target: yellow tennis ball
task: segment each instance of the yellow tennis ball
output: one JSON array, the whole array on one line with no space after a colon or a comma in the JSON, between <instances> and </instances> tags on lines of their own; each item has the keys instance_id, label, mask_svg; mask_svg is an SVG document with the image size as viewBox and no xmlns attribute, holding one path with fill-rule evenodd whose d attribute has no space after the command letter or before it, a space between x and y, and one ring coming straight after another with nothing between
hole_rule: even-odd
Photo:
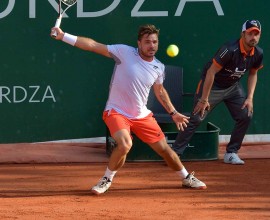
<instances>
[{"instance_id":1,"label":"yellow tennis ball","mask_svg":"<svg viewBox=\"0 0 270 220\"><path fill-rule=\"evenodd\" d=\"M172 44L168 46L167 49L167 55L171 57L174 57L178 55L179 51L179 49L176 45Z\"/></svg>"}]
</instances>

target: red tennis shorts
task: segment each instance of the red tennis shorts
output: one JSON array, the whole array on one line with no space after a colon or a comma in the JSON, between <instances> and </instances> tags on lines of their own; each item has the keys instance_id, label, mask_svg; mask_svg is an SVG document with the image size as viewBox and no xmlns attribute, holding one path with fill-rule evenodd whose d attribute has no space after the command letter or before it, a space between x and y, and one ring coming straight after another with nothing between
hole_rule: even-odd
<instances>
[{"instance_id":1,"label":"red tennis shorts","mask_svg":"<svg viewBox=\"0 0 270 220\"><path fill-rule=\"evenodd\" d=\"M151 143L149 144L155 143L163 139L165 136L157 122L153 116L153 113L151 113L147 116L143 118L137 119L130 119L117 112L113 109L110 111L104 111L103 114L103 119L108 128L109 128L111 135L120 130L125 129L129 131L129 133L132 132L140 139L144 142L147 143Z\"/></svg>"}]
</instances>

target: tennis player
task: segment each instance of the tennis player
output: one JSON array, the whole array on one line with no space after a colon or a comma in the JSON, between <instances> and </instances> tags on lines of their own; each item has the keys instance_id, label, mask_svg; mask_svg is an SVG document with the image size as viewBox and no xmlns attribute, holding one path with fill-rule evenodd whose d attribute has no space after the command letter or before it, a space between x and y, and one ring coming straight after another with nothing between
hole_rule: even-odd
<instances>
[{"instance_id":1,"label":"tennis player","mask_svg":"<svg viewBox=\"0 0 270 220\"><path fill-rule=\"evenodd\" d=\"M164 71L165 67L155 56L158 49L159 41L159 30L153 25L144 25L139 28L137 44L138 48L133 47L121 44L105 45L90 38L75 36L64 32L60 29L55 27L51 30L57 32L56 40L61 40L73 46L105 56L114 59L115 65L110 85L109 97L103 115L103 119L110 131L111 135L117 143L117 147L113 151L109 160L108 166L103 177L100 180L91 190L95 194L100 194L106 192L109 188L117 171L125 164L126 157L132 146L131 132L147 144L164 159L170 168L176 172L182 182L182 186L197 189L206 189L206 185L194 176L194 172L188 173L177 155L166 142L164 134L153 116L153 114L146 106L151 86L153 86L154 92L159 101L171 116L179 130L183 130L187 125L189 118L179 113L174 107L163 85L163 81L165 77Z\"/></svg>"}]
</instances>

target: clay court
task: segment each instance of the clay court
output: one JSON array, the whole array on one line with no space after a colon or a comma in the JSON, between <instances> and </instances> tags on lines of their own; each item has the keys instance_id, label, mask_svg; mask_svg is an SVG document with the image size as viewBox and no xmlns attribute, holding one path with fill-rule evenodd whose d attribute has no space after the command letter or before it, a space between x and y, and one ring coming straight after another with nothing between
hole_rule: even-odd
<instances>
[{"instance_id":1,"label":"clay court","mask_svg":"<svg viewBox=\"0 0 270 220\"><path fill-rule=\"evenodd\" d=\"M269 187L270 149L269 145L258 145L244 146L240 155L246 159L246 165L225 165L221 159L212 161L184 162L187 169L196 172L197 177L206 182L208 190L193 190L181 188L178 178L163 162L128 162L119 172L115 178L110 191L100 196L95 196L89 193L90 187L95 184L104 172L108 158L105 153L104 144L26 144L14 145L1 145L0 186L0 219L117 219L121 220L132 219L181 219L222 220L232 219L239 220L270 219L270 191ZM220 146L220 156L224 148ZM68 160L76 161L71 164Z\"/></svg>"}]
</instances>

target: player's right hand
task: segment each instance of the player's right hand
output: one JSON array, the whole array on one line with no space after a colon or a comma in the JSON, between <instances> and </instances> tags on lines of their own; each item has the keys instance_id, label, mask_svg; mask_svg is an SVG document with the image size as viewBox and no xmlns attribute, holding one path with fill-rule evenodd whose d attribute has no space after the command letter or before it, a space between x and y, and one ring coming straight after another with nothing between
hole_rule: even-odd
<instances>
[{"instance_id":1,"label":"player's right hand","mask_svg":"<svg viewBox=\"0 0 270 220\"><path fill-rule=\"evenodd\" d=\"M51 31L50 36L55 39L58 40L62 40L64 35L64 33L61 29L57 27L53 27L52 29L51 27Z\"/></svg>"}]
</instances>

